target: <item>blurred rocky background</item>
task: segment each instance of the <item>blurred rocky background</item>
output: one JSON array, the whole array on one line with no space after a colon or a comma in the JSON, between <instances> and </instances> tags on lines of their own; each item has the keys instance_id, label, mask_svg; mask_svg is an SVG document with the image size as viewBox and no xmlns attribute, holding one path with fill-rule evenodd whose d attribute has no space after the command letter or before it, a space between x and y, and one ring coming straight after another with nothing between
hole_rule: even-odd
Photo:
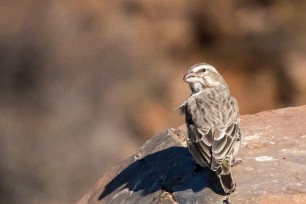
<instances>
[{"instance_id":1,"label":"blurred rocky background","mask_svg":"<svg viewBox=\"0 0 306 204\"><path fill-rule=\"evenodd\" d=\"M118 161L136 152L143 142L153 135L168 127L175 127L183 124L184 119L176 109L190 93L188 85L182 81L183 74L193 64L204 62L214 65L222 73L240 104L241 114L245 114L288 106L306 104L306 1L298 0L252 0L216 1L200 0L133 0L95 1L76 0L60 1L40 0L6 1L2 0L0 10L0 192L0 203L64 203L72 203L80 199L103 173Z\"/></svg>"}]
</instances>

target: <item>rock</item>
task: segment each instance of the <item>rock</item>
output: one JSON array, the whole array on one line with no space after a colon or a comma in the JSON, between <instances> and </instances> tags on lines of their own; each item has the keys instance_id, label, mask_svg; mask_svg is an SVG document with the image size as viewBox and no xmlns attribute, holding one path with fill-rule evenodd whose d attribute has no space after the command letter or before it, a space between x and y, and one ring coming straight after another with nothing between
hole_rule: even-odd
<instances>
[{"instance_id":1,"label":"rock","mask_svg":"<svg viewBox=\"0 0 306 204\"><path fill-rule=\"evenodd\" d=\"M231 203L302 203L306 203L306 106L279 109L241 117L241 127L244 138L239 154L243 162L233 168L233 175L237 185L236 191L229 196ZM84 196L77 204L92 203L208 203L222 203L226 198L222 193L216 179L208 169L197 167L187 149L184 137L186 130L185 125L175 129L169 129L147 141L137 154L122 162L104 175L97 183L95 187Z\"/></svg>"}]
</instances>

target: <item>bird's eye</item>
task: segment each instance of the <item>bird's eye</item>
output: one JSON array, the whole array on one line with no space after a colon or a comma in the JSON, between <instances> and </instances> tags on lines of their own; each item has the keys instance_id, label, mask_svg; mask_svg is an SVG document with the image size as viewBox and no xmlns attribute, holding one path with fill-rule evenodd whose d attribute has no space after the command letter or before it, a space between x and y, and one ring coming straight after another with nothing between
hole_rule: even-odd
<instances>
[{"instance_id":1,"label":"bird's eye","mask_svg":"<svg viewBox=\"0 0 306 204\"><path fill-rule=\"evenodd\" d=\"M205 73L206 71L206 69L202 69L198 71L201 73Z\"/></svg>"}]
</instances>

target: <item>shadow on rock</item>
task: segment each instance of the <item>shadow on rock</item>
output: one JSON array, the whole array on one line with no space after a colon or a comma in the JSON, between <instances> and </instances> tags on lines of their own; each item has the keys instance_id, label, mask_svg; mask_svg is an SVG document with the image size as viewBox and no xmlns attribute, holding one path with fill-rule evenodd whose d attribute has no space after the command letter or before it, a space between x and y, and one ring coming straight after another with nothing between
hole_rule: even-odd
<instances>
[{"instance_id":1,"label":"shadow on rock","mask_svg":"<svg viewBox=\"0 0 306 204\"><path fill-rule=\"evenodd\" d=\"M221 195L223 191L220 189L218 177L207 168L201 168L195 164L193 159L187 148L181 147L171 147L149 155L131 164L121 172L111 181L107 184L103 192L99 197L99 201L111 194L115 194L124 189L128 189L131 192L140 192L142 196L150 194L160 190L164 190L171 193L183 191L191 189L194 192L198 192L208 188Z\"/></svg>"}]
</instances>

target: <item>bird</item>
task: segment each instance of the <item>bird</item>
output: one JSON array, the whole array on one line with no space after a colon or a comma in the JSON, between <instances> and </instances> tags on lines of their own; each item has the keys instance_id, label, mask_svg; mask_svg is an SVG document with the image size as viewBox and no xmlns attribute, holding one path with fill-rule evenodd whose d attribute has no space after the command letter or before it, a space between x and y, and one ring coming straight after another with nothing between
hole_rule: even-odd
<instances>
[{"instance_id":1,"label":"bird","mask_svg":"<svg viewBox=\"0 0 306 204\"><path fill-rule=\"evenodd\" d=\"M219 179L222 188L225 194L229 194L235 191L236 185L233 179L231 171L231 167L241 162L241 160L236 158L241 142L242 135L240 129L239 108L237 100L231 95L227 84L219 72L211 65L202 62L191 67L184 76L183 80L189 84L191 91L191 95L180 107L181 112L185 114L185 118L187 129L186 139L188 148L196 163L202 167L209 167Z\"/></svg>"}]
</instances>

